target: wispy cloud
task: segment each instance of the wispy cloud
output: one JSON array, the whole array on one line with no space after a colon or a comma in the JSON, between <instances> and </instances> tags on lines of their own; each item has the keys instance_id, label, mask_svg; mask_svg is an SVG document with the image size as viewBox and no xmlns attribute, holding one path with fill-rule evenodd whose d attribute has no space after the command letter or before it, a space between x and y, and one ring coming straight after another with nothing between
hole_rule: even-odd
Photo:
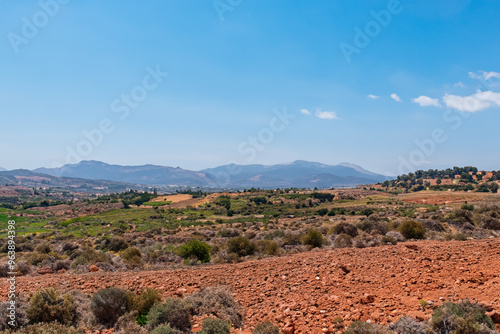
<instances>
[{"instance_id":1,"label":"wispy cloud","mask_svg":"<svg viewBox=\"0 0 500 334\"><path fill-rule=\"evenodd\" d=\"M447 94L442 98L444 102L447 107L459 110L465 112L475 112L494 106L500 106L500 93L489 91L478 91L477 93L467 96L459 96L455 95Z\"/></svg>"},{"instance_id":2,"label":"wispy cloud","mask_svg":"<svg viewBox=\"0 0 500 334\"><path fill-rule=\"evenodd\" d=\"M311 115L311 112L307 109L301 109L300 112L305 115Z\"/></svg>"},{"instance_id":3,"label":"wispy cloud","mask_svg":"<svg viewBox=\"0 0 500 334\"><path fill-rule=\"evenodd\" d=\"M482 79L488 80L492 78L499 78L500 80L500 73L491 71L489 72L483 71L479 71L478 74L473 72L469 72L469 76L474 79L479 79L484 78Z\"/></svg>"},{"instance_id":4,"label":"wispy cloud","mask_svg":"<svg viewBox=\"0 0 500 334\"><path fill-rule=\"evenodd\" d=\"M455 83L454 86L457 87L461 87L462 88L466 86L460 81L460 82Z\"/></svg>"},{"instance_id":5,"label":"wispy cloud","mask_svg":"<svg viewBox=\"0 0 500 334\"><path fill-rule=\"evenodd\" d=\"M394 93L390 95L391 98L398 102L402 102L402 99L396 94Z\"/></svg>"},{"instance_id":6,"label":"wispy cloud","mask_svg":"<svg viewBox=\"0 0 500 334\"><path fill-rule=\"evenodd\" d=\"M378 99L379 97L379 96L371 94L367 95L368 98L373 99Z\"/></svg>"},{"instance_id":7,"label":"wispy cloud","mask_svg":"<svg viewBox=\"0 0 500 334\"><path fill-rule=\"evenodd\" d=\"M338 119L338 117L335 112L325 111L316 111L316 116L321 119L331 120Z\"/></svg>"},{"instance_id":8,"label":"wispy cloud","mask_svg":"<svg viewBox=\"0 0 500 334\"><path fill-rule=\"evenodd\" d=\"M438 99L431 98L427 96L422 96L424 95L420 96L420 97L412 99L412 102L415 103L419 104L421 107L425 107L432 106L441 107L441 104L440 104Z\"/></svg>"}]
</instances>

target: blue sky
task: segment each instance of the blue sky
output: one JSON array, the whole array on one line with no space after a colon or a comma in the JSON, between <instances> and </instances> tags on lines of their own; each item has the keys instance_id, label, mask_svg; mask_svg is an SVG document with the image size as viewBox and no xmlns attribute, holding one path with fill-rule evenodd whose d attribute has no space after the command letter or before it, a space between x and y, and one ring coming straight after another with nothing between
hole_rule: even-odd
<instances>
[{"instance_id":1,"label":"blue sky","mask_svg":"<svg viewBox=\"0 0 500 334\"><path fill-rule=\"evenodd\" d=\"M110 163L134 165L150 163L194 169L202 169L232 162L273 164L301 159L333 164L347 161L376 172L393 175L409 170L471 165L484 169L500 169L500 157L498 153L500 114L500 1L431 0L347 1L222 0L210 1L80 1L56 0L26 1L2 0L0 4L2 23L0 27L0 106L3 127L0 136L0 166L8 169L50 167L83 160L99 160Z\"/></svg>"}]
</instances>

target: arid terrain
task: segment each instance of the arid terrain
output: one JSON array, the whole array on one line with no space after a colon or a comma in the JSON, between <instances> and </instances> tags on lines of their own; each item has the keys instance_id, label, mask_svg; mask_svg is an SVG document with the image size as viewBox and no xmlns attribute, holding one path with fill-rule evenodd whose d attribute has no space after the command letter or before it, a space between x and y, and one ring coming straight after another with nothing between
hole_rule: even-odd
<instances>
[{"instance_id":1,"label":"arid terrain","mask_svg":"<svg viewBox=\"0 0 500 334\"><path fill-rule=\"evenodd\" d=\"M78 289L89 295L107 287L121 287L131 290L138 290L147 287L160 289L167 296L183 295L206 287L220 284L232 286L237 298L246 309L246 324L241 332L246 333L257 323L265 319L279 324L285 333L335 333L347 323L358 320L387 324L406 314L421 320L428 320L432 311L431 307L423 310L419 303L422 299L435 306L446 300L457 301L464 298L478 301L492 310L495 319L500 322L500 238L491 240L451 241L447 242L431 241L412 242L391 246L357 249L320 250L293 255L241 263L199 267L191 269L124 273L55 274L33 277L19 277L19 289L28 294L45 287L55 287L63 291ZM339 316L344 321L335 326L331 320Z\"/></svg>"}]
</instances>

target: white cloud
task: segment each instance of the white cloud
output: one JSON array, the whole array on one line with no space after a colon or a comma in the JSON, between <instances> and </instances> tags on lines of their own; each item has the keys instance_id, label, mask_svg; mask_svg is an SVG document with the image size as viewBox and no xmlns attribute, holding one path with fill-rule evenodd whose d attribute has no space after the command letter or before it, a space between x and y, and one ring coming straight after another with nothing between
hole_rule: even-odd
<instances>
[{"instance_id":1,"label":"white cloud","mask_svg":"<svg viewBox=\"0 0 500 334\"><path fill-rule=\"evenodd\" d=\"M484 72L483 70L482 74L483 72L483 77L487 80L489 80L491 78L499 78L500 80L500 73L496 72Z\"/></svg>"},{"instance_id":2,"label":"white cloud","mask_svg":"<svg viewBox=\"0 0 500 334\"><path fill-rule=\"evenodd\" d=\"M447 107L459 110L465 112L475 112L494 106L500 106L500 93L489 91L478 91L477 93L467 96L460 96L447 94L442 98Z\"/></svg>"},{"instance_id":3,"label":"white cloud","mask_svg":"<svg viewBox=\"0 0 500 334\"><path fill-rule=\"evenodd\" d=\"M311 115L311 112L307 109L301 109L300 112L305 115Z\"/></svg>"},{"instance_id":4,"label":"white cloud","mask_svg":"<svg viewBox=\"0 0 500 334\"><path fill-rule=\"evenodd\" d=\"M500 73L491 71L489 72L483 71L479 71L480 74L477 74L473 72L469 72L469 76L474 79L479 79L483 78L486 80L488 80L492 78L499 78L500 80Z\"/></svg>"},{"instance_id":5,"label":"white cloud","mask_svg":"<svg viewBox=\"0 0 500 334\"><path fill-rule=\"evenodd\" d=\"M401 98L396 94L394 93L390 95L391 98L398 102L402 102Z\"/></svg>"},{"instance_id":6,"label":"white cloud","mask_svg":"<svg viewBox=\"0 0 500 334\"><path fill-rule=\"evenodd\" d=\"M460 81L460 82L455 83L454 86L457 87L461 87L462 88L466 86Z\"/></svg>"},{"instance_id":7,"label":"white cloud","mask_svg":"<svg viewBox=\"0 0 500 334\"><path fill-rule=\"evenodd\" d=\"M316 114L317 117L321 119L325 119L329 120L338 119L338 117L335 112L323 111L317 111Z\"/></svg>"},{"instance_id":8,"label":"white cloud","mask_svg":"<svg viewBox=\"0 0 500 334\"><path fill-rule=\"evenodd\" d=\"M377 99L380 97L372 94L370 94L366 96L371 99Z\"/></svg>"},{"instance_id":9,"label":"white cloud","mask_svg":"<svg viewBox=\"0 0 500 334\"><path fill-rule=\"evenodd\" d=\"M432 106L441 107L441 104L440 104L438 99L431 98L427 96L420 96L420 97L412 99L412 102L419 104L422 107Z\"/></svg>"}]
</instances>

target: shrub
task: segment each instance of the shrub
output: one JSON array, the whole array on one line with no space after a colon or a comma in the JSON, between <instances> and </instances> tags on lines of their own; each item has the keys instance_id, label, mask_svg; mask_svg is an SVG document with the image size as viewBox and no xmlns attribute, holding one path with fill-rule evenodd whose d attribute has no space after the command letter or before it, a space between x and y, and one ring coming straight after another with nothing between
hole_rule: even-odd
<instances>
[{"instance_id":1,"label":"shrub","mask_svg":"<svg viewBox=\"0 0 500 334\"><path fill-rule=\"evenodd\" d=\"M130 247L120 252L120 256L124 261L124 263L128 266L126 267L132 268L141 267L143 264L142 259L142 255L139 249L134 247Z\"/></svg>"},{"instance_id":2,"label":"shrub","mask_svg":"<svg viewBox=\"0 0 500 334\"><path fill-rule=\"evenodd\" d=\"M438 333L449 334L483 334L496 333L494 330L495 326L491 318L486 315L486 311L482 307L467 300L457 303L448 302L439 307L434 310L431 320L431 327Z\"/></svg>"},{"instance_id":3,"label":"shrub","mask_svg":"<svg viewBox=\"0 0 500 334\"><path fill-rule=\"evenodd\" d=\"M190 331L192 326L191 323L191 318L189 313L188 306L182 300L175 298L170 298L163 303L159 303L154 305L150 310L147 317L148 323L151 327L155 327L161 325L168 324L174 329L182 331Z\"/></svg>"},{"instance_id":4,"label":"shrub","mask_svg":"<svg viewBox=\"0 0 500 334\"><path fill-rule=\"evenodd\" d=\"M184 259L197 258L200 262L205 263L210 261L210 252L211 246L199 240L194 239L181 246L177 250L177 254Z\"/></svg>"},{"instance_id":5,"label":"shrub","mask_svg":"<svg viewBox=\"0 0 500 334\"><path fill-rule=\"evenodd\" d=\"M358 231L356 227L353 225L349 223L343 222L341 222L334 227L334 233L337 234L345 234L352 237L356 237L358 235Z\"/></svg>"},{"instance_id":6,"label":"shrub","mask_svg":"<svg viewBox=\"0 0 500 334\"><path fill-rule=\"evenodd\" d=\"M294 233L285 233L284 237L283 238L283 245L288 245L292 246L299 245L301 244L301 240L302 236L300 234Z\"/></svg>"},{"instance_id":7,"label":"shrub","mask_svg":"<svg viewBox=\"0 0 500 334\"><path fill-rule=\"evenodd\" d=\"M280 253L280 249L277 242L273 240L261 240L257 242L257 247L260 253L266 254L272 256L281 254Z\"/></svg>"},{"instance_id":8,"label":"shrub","mask_svg":"<svg viewBox=\"0 0 500 334\"><path fill-rule=\"evenodd\" d=\"M54 288L47 288L34 293L29 302L29 306L26 312L30 323L50 322L57 321L62 324L66 325L71 324L75 321L77 315L76 310L76 306L73 297L69 294L60 295Z\"/></svg>"},{"instance_id":9,"label":"shrub","mask_svg":"<svg viewBox=\"0 0 500 334\"><path fill-rule=\"evenodd\" d=\"M175 334L174 330L168 324L166 325L162 325L157 327L150 332L150 334Z\"/></svg>"},{"instance_id":10,"label":"shrub","mask_svg":"<svg viewBox=\"0 0 500 334\"><path fill-rule=\"evenodd\" d=\"M368 233L374 233L381 234L385 235L388 231L388 223L385 221L380 219L378 215L377 214L373 214L368 217L362 220L357 226L359 229Z\"/></svg>"},{"instance_id":11,"label":"shrub","mask_svg":"<svg viewBox=\"0 0 500 334\"><path fill-rule=\"evenodd\" d=\"M243 308L234 298L228 287L222 286L218 286L214 287L207 287L187 297L186 301L192 308L195 315L215 315L217 318L230 321L236 328L240 328L243 323Z\"/></svg>"},{"instance_id":12,"label":"shrub","mask_svg":"<svg viewBox=\"0 0 500 334\"><path fill-rule=\"evenodd\" d=\"M312 228L307 231L307 233L302 238L302 243L313 248L321 248L324 242L322 234L317 230Z\"/></svg>"},{"instance_id":13,"label":"shrub","mask_svg":"<svg viewBox=\"0 0 500 334\"><path fill-rule=\"evenodd\" d=\"M5 334L9 333L22 334L85 334L85 331L82 329L76 329L72 327L67 327L56 322L46 323L31 325L18 330L14 332L9 330L4 332Z\"/></svg>"},{"instance_id":14,"label":"shrub","mask_svg":"<svg viewBox=\"0 0 500 334\"><path fill-rule=\"evenodd\" d=\"M351 324L348 329L343 333L345 334L393 334L388 329L380 325L374 324L358 321L352 323Z\"/></svg>"},{"instance_id":15,"label":"shrub","mask_svg":"<svg viewBox=\"0 0 500 334\"><path fill-rule=\"evenodd\" d=\"M128 309L129 299L128 294L125 290L118 288L107 288L97 292L91 299L91 309L97 321L101 324L109 326L115 324L119 317L123 315Z\"/></svg>"},{"instance_id":16,"label":"shrub","mask_svg":"<svg viewBox=\"0 0 500 334\"><path fill-rule=\"evenodd\" d=\"M383 236L381 241L383 245L384 244L390 244L394 245L397 244L397 241L392 237L386 235L384 236Z\"/></svg>"},{"instance_id":17,"label":"shrub","mask_svg":"<svg viewBox=\"0 0 500 334\"><path fill-rule=\"evenodd\" d=\"M465 204L462 205L461 209L463 210L474 211L474 205L465 203Z\"/></svg>"},{"instance_id":18,"label":"shrub","mask_svg":"<svg viewBox=\"0 0 500 334\"><path fill-rule=\"evenodd\" d=\"M81 254L76 257L71 266L72 268L76 268L79 265L88 265L95 264L99 262L108 262L108 259L105 253L101 253L91 248L87 248L89 249L84 250Z\"/></svg>"},{"instance_id":19,"label":"shrub","mask_svg":"<svg viewBox=\"0 0 500 334\"><path fill-rule=\"evenodd\" d=\"M394 331L398 334L426 334L430 332L429 326L425 323L418 322L412 318L408 316L404 316L398 320L395 324L391 324L389 327L390 330Z\"/></svg>"},{"instance_id":20,"label":"shrub","mask_svg":"<svg viewBox=\"0 0 500 334\"><path fill-rule=\"evenodd\" d=\"M407 220L400 224L399 228L398 228L402 235L407 239L424 239L425 237L426 230L424 226L420 222L412 220Z\"/></svg>"},{"instance_id":21,"label":"shrub","mask_svg":"<svg viewBox=\"0 0 500 334\"><path fill-rule=\"evenodd\" d=\"M230 329L231 327L229 322L225 320L219 319L208 318L203 320L202 325L202 330L198 333L203 334L228 334L230 333Z\"/></svg>"},{"instance_id":22,"label":"shrub","mask_svg":"<svg viewBox=\"0 0 500 334\"><path fill-rule=\"evenodd\" d=\"M121 237L112 237L110 241L108 246L108 250L117 252L128 248L129 246L128 242L123 238Z\"/></svg>"},{"instance_id":23,"label":"shrub","mask_svg":"<svg viewBox=\"0 0 500 334\"><path fill-rule=\"evenodd\" d=\"M141 323L137 321L138 317L137 311L132 311L125 314L119 318L113 328L113 333L120 334L127 334L131 333L138 334L147 334L149 331L145 327L145 322Z\"/></svg>"},{"instance_id":24,"label":"shrub","mask_svg":"<svg viewBox=\"0 0 500 334\"><path fill-rule=\"evenodd\" d=\"M267 321L257 324L257 325L252 332L252 334L280 334L280 328L268 321Z\"/></svg>"},{"instance_id":25,"label":"shrub","mask_svg":"<svg viewBox=\"0 0 500 334\"><path fill-rule=\"evenodd\" d=\"M46 243L42 243L35 247L35 251L36 251L42 254L49 254L51 251L50 245Z\"/></svg>"},{"instance_id":26,"label":"shrub","mask_svg":"<svg viewBox=\"0 0 500 334\"><path fill-rule=\"evenodd\" d=\"M396 231L390 231L386 233L386 236L389 237L393 238L396 242L403 242L405 240L404 236L400 233Z\"/></svg>"},{"instance_id":27,"label":"shrub","mask_svg":"<svg viewBox=\"0 0 500 334\"><path fill-rule=\"evenodd\" d=\"M137 311L139 315L146 315L152 307L155 304L161 301L161 291L159 290L149 288L142 291L140 295L134 295L129 298L129 309Z\"/></svg>"},{"instance_id":28,"label":"shrub","mask_svg":"<svg viewBox=\"0 0 500 334\"><path fill-rule=\"evenodd\" d=\"M241 237L235 237L228 240L227 245L228 251L231 253L236 253L239 257L243 257L255 254L256 248L255 244L248 239L240 236Z\"/></svg>"},{"instance_id":29,"label":"shrub","mask_svg":"<svg viewBox=\"0 0 500 334\"><path fill-rule=\"evenodd\" d=\"M340 234L335 238L334 245L335 248L342 248L351 247L352 245L352 238L350 235L344 234Z\"/></svg>"}]
</instances>

